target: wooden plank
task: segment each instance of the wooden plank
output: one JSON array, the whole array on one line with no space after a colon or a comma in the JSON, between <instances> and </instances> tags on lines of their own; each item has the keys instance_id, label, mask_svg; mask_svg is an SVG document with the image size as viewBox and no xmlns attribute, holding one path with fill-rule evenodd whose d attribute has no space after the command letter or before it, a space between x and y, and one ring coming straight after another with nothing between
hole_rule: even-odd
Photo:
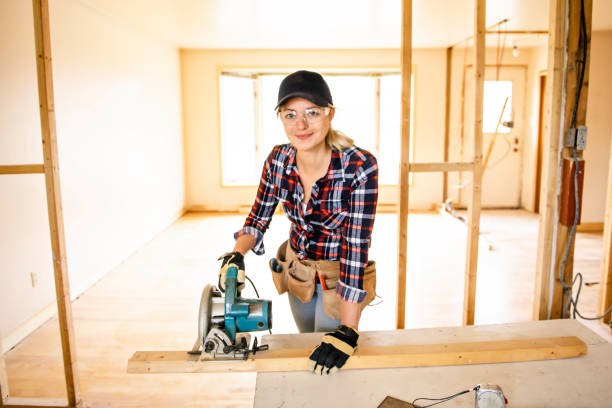
<instances>
[{"instance_id":1,"label":"wooden plank","mask_svg":"<svg viewBox=\"0 0 612 408\"><path fill-rule=\"evenodd\" d=\"M36 50L36 58L41 126L48 210L57 303L61 338L68 405L75 406L81 403L80 390L71 306L70 291L68 276L59 171L56 131L50 32L49 19L49 7L48 0L33 0L34 33Z\"/></svg>"},{"instance_id":2,"label":"wooden plank","mask_svg":"<svg viewBox=\"0 0 612 408\"><path fill-rule=\"evenodd\" d=\"M475 6L475 20L474 85L474 153L471 189L471 199L468 210L467 230L467 247L464 290L463 319L463 325L474 325L476 289L479 235L481 200L482 166L482 127L485 57L485 34L486 0L477 0Z\"/></svg>"},{"instance_id":3,"label":"wooden plank","mask_svg":"<svg viewBox=\"0 0 612 408\"><path fill-rule=\"evenodd\" d=\"M604 223L603 242L602 267L601 271L600 288L598 296L598 315L603 315L612 305L612 142L611 145L611 153L609 163L609 167L607 187L607 193L605 217ZM611 314L602 319L604 323L610 323L611 319Z\"/></svg>"},{"instance_id":4,"label":"wooden plank","mask_svg":"<svg viewBox=\"0 0 612 408\"><path fill-rule=\"evenodd\" d=\"M29 164L27 165L4 165L0 166L0 174L37 174L44 173L44 164Z\"/></svg>"},{"instance_id":5,"label":"wooden plank","mask_svg":"<svg viewBox=\"0 0 612 408\"><path fill-rule=\"evenodd\" d=\"M445 105L445 122L444 145L443 159L445 163L449 161L450 141L450 113L451 93L452 63L453 47L448 47L446 51L446 74ZM444 171L443 177L442 202L446 202L448 195L448 174Z\"/></svg>"},{"instance_id":6,"label":"wooden plank","mask_svg":"<svg viewBox=\"0 0 612 408\"><path fill-rule=\"evenodd\" d=\"M412 0L402 0L402 31L401 54L401 67L402 85L401 98L402 108L401 131L400 176L398 231L398 274L396 316L396 328L401 329L405 328L406 277L407 261L407 239L409 196L409 172L410 150L410 105L411 95L412 21Z\"/></svg>"},{"instance_id":7,"label":"wooden plank","mask_svg":"<svg viewBox=\"0 0 612 408\"><path fill-rule=\"evenodd\" d=\"M440 163L409 163L409 172L441 172L464 171L473 171L473 162L442 162Z\"/></svg>"},{"instance_id":8,"label":"wooden plank","mask_svg":"<svg viewBox=\"0 0 612 408\"><path fill-rule=\"evenodd\" d=\"M404 345L367 345L359 347L343 368L343 370L375 368L424 367L481 364L568 358L587 354L587 345L576 336L471 342L438 344ZM182 351L138 351L128 360L128 373L170 373L239 372L308 371L308 356L316 344L312 347L294 348L275 348L271 346L270 350L258 353L245 360L217 361L200 361L198 356L194 356Z\"/></svg>"},{"instance_id":9,"label":"wooden plank","mask_svg":"<svg viewBox=\"0 0 612 408\"><path fill-rule=\"evenodd\" d=\"M569 2L569 34L567 38L568 49L566 67L566 81L563 136L571 126L573 109L575 105L577 90L580 86L579 81L580 65L578 61L583 58L580 49L581 1ZM570 317L569 309L563 309L573 292L565 290L559 279L559 275L564 252L570 237L571 227L567 227L559 222L557 226L556 243L556 251L553 271L554 275L553 294L550 314L550 318ZM586 66L580 98L576 114L575 127L586 124L590 51L592 0L584 0L586 33L587 37L587 43ZM573 259L575 240L573 240L570 247L563 274L566 285L571 286L573 279ZM573 158L572 148L564 147L562 151L562 158ZM579 149L576 154L579 159L584 155Z\"/></svg>"},{"instance_id":10,"label":"wooden plank","mask_svg":"<svg viewBox=\"0 0 612 408\"><path fill-rule=\"evenodd\" d=\"M2 406L4 402L8 399L9 395L8 381L7 377L6 368L4 357L2 343L2 339L0 335L0 406Z\"/></svg>"},{"instance_id":11,"label":"wooden plank","mask_svg":"<svg viewBox=\"0 0 612 408\"><path fill-rule=\"evenodd\" d=\"M560 156L560 144L563 128L562 117L566 102L563 96L564 90L565 56L566 20L566 0L555 0L550 3L550 30L548 42L548 75L545 99L545 110L544 133L545 139L543 155L543 167L540 213L538 237L538 246L536 262L536 271L532 317L536 320L549 319L551 289L551 271L553 264L553 240L555 236L555 216L557 209L557 198Z\"/></svg>"}]
</instances>

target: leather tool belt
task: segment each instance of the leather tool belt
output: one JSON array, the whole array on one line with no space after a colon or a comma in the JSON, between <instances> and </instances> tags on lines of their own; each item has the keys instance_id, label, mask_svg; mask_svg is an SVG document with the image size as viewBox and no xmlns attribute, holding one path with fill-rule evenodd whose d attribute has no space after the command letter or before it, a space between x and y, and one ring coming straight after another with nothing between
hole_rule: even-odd
<instances>
[{"instance_id":1,"label":"leather tool belt","mask_svg":"<svg viewBox=\"0 0 612 408\"><path fill-rule=\"evenodd\" d=\"M320 260L316 261L310 260L300 260L286 240L278 249L276 259L276 267L270 262L273 280L279 295L288 292L295 296L303 303L309 302L314 294L316 277L317 275L323 288L323 304L325 313L331 318L340 319L341 315L340 307L342 299L335 293L340 274L340 261ZM366 297L360 305L362 310L375 298L376 290L376 266L375 261L369 261L364 272L363 288L366 292Z\"/></svg>"}]
</instances>

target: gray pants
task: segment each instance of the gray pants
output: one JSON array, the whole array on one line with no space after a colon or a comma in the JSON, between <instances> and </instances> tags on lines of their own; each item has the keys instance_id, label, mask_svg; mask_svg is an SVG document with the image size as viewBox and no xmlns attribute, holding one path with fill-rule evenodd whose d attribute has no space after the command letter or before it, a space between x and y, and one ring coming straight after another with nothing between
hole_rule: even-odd
<instances>
[{"instance_id":1,"label":"gray pants","mask_svg":"<svg viewBox=\"0 0 612 408\"><path fill-rule=\"evenodd\" d=\"M332 318L325 314L323 306L323 291L320 283L317 283L312 299L308 303L303 303L296 297L290 293L288 293L289 302L294 319L300 333L315 332L323 332L332 331L340 325L341 320Z\"/></svg>"}]
</instances>

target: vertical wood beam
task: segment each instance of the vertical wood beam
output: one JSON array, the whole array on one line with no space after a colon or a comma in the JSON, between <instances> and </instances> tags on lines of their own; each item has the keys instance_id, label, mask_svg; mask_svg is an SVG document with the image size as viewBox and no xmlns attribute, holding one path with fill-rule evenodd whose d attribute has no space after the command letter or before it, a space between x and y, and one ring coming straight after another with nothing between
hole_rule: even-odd
<instances>
[{"instance_id":1,"label":"vertical wood beam","mask_svg":"<svg viewBox=\"0 0 612 408\"><path fill-rule=\"evenodd\" d=\"M571 127L572 114L576 101L576 93L579 86L579 75L582 67L579 61L582 57L580 49L581 0L569 1L569 33L567 37L567 48L565 106L563 135ZM553 292L550 318L569 318L569 309L564 310L564 306L572 293L564 289L559 277L563 255L570 237L571 227L558 223L557 227L555 259L553 272L554 276ZM587 106L591 32L592 0L584 0L587 43L586 66L581 93L576 116L575 127L586 125L586 110ZM566 285L571 286L573 278L574 250L575 238L570 246L563 276ZM564 147L562 151L562 158L573 158L572 148ZM580 160L584 154L579 149L577 156Z\"/></svg>"},{"instance_id":2,"label":"vertical wood beam","mask_svg":"<svg viewBox=\"0 0 612 408\"><path fill-rule=\"evenodd\" d=\"M606 210L605 215L603 239L603 248L602 265L600 285L600 289L598 299L598 315L603 315L612 305L612 142L611 144L611 153L609 167L607 189ZM602 320L609 324L611 320L611 315L609 314Z\"/></svg>"},{"instance_id":3,"label":"vertical wood beam","mask_svg":"<svg viewBox=\"0 0 612 408\"><path fill-rule=\"evenodd\" d=\"M51 49L49 7L48 0L33 0L33 12L39 99L47 200L57 303L63 356L64 370L67 392L68 404L72 406L80 406L80 389L71 305L67 265L62 206L60 186L54 102Z\"/></svg>"},{"instance_id":4,"label":"vertical wood beam","mask_svg":"<svg viewBox=\"0 0 612 408\"><path fill-rule=\"evenodd\" d=\"M549 319L551 291L551 282L553 263L553 247L556 230L556 216L558 209L558 181L560 177L560 160L561 142L563 134L563 119L566 103L564 96L564 87L566 71L565 57L567 28L566 21L568 0L551 0L550 4L548 48L547 85L545 98L543 167L541 197L536 268L536 273L532 314L534 320Z\"/></svg>"},{"instance_id":5,"label":"vertical wood beam","mask_svg":"<svg viewBox=\"0 0 612 408\"><path fill-rule=\"evenodd\" d=\"M450 113L451 91L451 83L452 61L453 47L448 47L446 50L446 79L445 102L445 124L444 143L443 162L449 162L450 128ZM448 195L448 173L444 171L443 177L442 202L446 202Z\"/></svg>"},{"instance_id":6,"label":"vertical wood beam","mask_svg":"<svg viewBox=\"0 0 612 408\"><path fill-rule=\"evenodd\" d=\"M402 0L402 31L401 54L401 74L402 80L401 103L401 139L399 208L398 229L398 274L396 320L396 329L403 329L405 324L406 279L407 259L407 239L409 196L409 171L410 149L410 117L411 85L412 31L412 0Z\"/></svg>"},{"instance_id":7,"label":"vertical wood beam","mask_svg":"<svg viewBox=\"0 0 612 408\"><path fill-rule=\"evenodd\" d=\"M480 216L482 187L482 127L483 105L485 58L485 36L486 0L476 0L475 7L475 22L474 85L474 154L472 180L472 192L468 212L467 250L464 289L463 325L474 325L477 272Z\"/></svg>"},{"instance_id":8,"label":"vertical wood beam","mask_svg":"<svg viewBox=\"0 0 612 408\"><path fill-rule=\"evenodd\" d=\"M1 335L0 338L0 407L8 400L9 394L8 382L5 363L4 359L2 342Z\"/></svg>"}]
</instances>

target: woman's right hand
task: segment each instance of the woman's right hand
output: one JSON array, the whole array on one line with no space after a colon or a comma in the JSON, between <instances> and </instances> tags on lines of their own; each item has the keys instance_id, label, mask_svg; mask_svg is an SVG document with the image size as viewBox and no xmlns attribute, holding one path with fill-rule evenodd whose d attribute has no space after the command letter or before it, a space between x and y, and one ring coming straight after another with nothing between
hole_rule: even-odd
<instances>
[{"instance_id":1,"label":"woman's right hand","mask_svg":"<svg viewBox=\"0 0 612 408\"><path fill-rule=\"evenodd\" d=\"M245 274L244 255L237 251L235 252L229 252L222 255L218 260L223 260L221 268L219 272L219 281L218 285L220 290L225 293L225 287L227 270L231 267L235 267L238 271L237 278L237 285L236 289L239 293L245 286Z\"/></svg>"}]
</instances>

